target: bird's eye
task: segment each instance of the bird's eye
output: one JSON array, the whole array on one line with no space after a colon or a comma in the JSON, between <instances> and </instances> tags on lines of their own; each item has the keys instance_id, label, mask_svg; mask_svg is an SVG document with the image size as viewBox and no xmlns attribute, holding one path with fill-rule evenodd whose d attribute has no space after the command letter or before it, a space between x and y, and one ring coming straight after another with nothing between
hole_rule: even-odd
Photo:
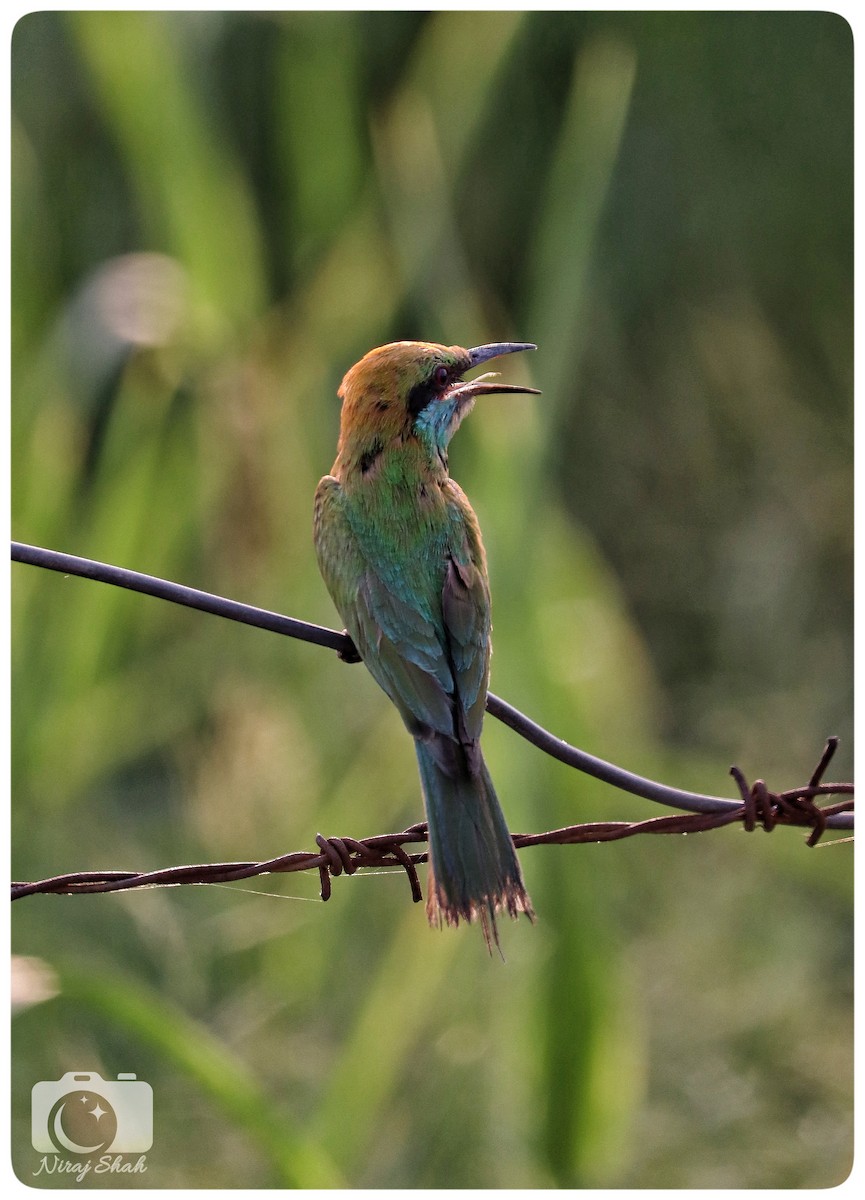
<instances>
[{"instance_id":1,"label":"bird's eye","mask_svg":"<svg viewBox=\"0 0 865 1200\"><path fill-rule=\"evenodd\" d=\"M434 381L437 387L443 388L447 385L449 378L449 371L447 367L443 365L439 365L434 372Z\"/></svg>"}]
</instances>

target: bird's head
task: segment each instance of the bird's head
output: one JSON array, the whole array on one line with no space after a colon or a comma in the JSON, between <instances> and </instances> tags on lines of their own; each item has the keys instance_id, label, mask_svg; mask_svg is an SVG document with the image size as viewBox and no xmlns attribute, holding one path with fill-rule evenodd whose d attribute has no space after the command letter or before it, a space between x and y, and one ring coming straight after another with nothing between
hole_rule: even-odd
<instances>
[{"instance_id":1,"label":"bird's head","mask_svg":"<svg viewBox=\"0 0 865 1200\"><path fill-rule=\"evenodd\" d=\"M375 447L380 449L413 437L433 453L444 454L451 437L479 395L503 393L538 393L536 389L501 382L490 372L465 382L463 375L471 369L502 355L536 348L533 344L508 342L488 344L469 349L426 342L395 342L371 350L345 375L339 393L343 402L339 453L358 461Z\"/></svg>"}]
</instances>

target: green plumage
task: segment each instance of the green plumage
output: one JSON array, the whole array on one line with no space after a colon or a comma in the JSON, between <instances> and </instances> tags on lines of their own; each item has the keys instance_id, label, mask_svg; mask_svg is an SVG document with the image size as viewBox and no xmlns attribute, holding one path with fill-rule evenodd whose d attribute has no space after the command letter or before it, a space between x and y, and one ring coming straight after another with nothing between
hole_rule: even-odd
<instances>
[{"instance_id":1,"label":"green plumage","mask_svg":"<svg viewBox=\"0 0 865 1200\"><path fill-rule=\"evenodd\" d=\"M478 391L504 390L503 386L460 380L476 352L425 343L398 343L370 352L344 380L341 442L332 474L323 478L316 492L314 538L322 575L347 629L368 669L396 706L415 741L429 827L430 880L427 910L433 923L480 919L488 941L496 938L495 912L531 913L516 854L479 746L488 684L490 649L490 602L485 557L477 520L468 500L447 472L447 444Z\"/></svg>"}]
</instances>

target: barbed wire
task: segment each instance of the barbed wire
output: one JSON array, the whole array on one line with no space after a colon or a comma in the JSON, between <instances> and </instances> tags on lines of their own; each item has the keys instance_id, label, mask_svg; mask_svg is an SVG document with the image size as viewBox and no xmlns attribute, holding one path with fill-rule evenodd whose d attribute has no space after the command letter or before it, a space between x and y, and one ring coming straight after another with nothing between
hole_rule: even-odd
<instances>
[{"instance_id":1,"label":"barbed wire","mask_svg":"<svg viewBox=\"0 0 865 1200\"><path fill-rule=\"evenodd\" d=\"M740 822L747 832L761 827L768 832L778 825L810 827L809 845L815 845L827 829L853 829L854 784L821 782L839 742L831 737L807 785L779 793L770 791L762 779L749 786L739 767L730 768L740 793L738 800L690 792L652 781L588 754L555 736L493 693L487 696L487 711L541 750L567 765L625 791L684 812L633 822L583 823L541 833L512 835L516 848L547 844L572 844L610 841L641 834L677 834L701 832ZM78 894L186 884L224 883L266 874L319 870L323 901L331 895L331 877L365 868L401 867L406 873L415 902L422 898L416 867L427 860L427 853L407 853L405 846L426 842L427 825L420 822L398 833L378 835L363 839L316 836L318 851L294 852L266 861L189 865L144 872L123 871L79 872L56 876L36 882L13 882L12 900L35 894ZM22 543L12 542L12 560L129 589L331 649L346 663L362 661L349 635L128 569ZM817 797L848 796L834 803L817 805Z\"/></svg>"}]
</instances>

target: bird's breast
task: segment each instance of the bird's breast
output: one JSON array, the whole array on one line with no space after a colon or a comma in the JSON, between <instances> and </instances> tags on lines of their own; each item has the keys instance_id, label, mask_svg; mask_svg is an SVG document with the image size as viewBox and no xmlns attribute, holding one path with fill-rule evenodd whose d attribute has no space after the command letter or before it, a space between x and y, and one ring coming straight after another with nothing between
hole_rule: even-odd
<instances>
[{"instance_id":1,"label":"bird's breast","mask_svg":"<svg viewBox=\"0 0 865 1200\"><path fill-rule=\"evenodd\" d=\"M444 490L436 479L400 479L388 481L379 476L375 487L354 489L348 504L348 517L362 557L391 591L407 600L423 595L440 597L454 534L454 513Z\"/></svg>"}]
</instances>

